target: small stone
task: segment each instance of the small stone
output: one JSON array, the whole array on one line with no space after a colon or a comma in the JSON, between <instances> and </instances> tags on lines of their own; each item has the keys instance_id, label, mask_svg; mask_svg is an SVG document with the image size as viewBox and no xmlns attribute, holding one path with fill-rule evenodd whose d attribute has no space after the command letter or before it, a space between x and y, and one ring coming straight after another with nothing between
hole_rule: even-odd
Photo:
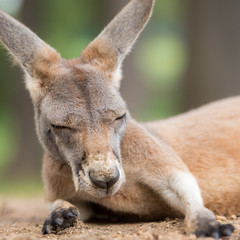
<instances>
[{"instance_id":1,"label":"small stone","mask_svg":"<svg viewBox=\"0 0 240 240\"><path fill-rule=\"evenodd\" d=\"M238 219L237 218L237 216L236 215L232 215L228 218L232 220Z\"/></svg>"},{"instance_id":2,"label":"small stone","mask_svg":"<svg viewBox=\"0 0 240 240\"><path fill-rule=\"evenodd\" d=\"M220 216L216 215L216 220L221 221L225 221L223 222L227 221L226 217L222 216Z\"/></svg>"}]
</instances>

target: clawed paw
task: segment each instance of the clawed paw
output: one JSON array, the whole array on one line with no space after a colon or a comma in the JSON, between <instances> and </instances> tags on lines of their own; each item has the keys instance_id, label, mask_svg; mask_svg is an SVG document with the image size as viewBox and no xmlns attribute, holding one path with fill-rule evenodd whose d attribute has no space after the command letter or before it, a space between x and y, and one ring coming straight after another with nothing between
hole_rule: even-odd
<instances>
[{"instance_id":1,"label":"clawed paw","mask_svg":"<svg viewBox=\"0 0 240 240\"><path fill-rule=\"evenodd\" d=\"M218 222L214 220L213 219L210 223L205 225L206 226L199 227L197 231L196 232L196 236L200 238L207 237L212 237L216 239L227 236L231 236L235 228L234 227L232 224L221 224Z\"/></svg>"},{"instance_id":2,"label":"clawed paw","mask_svg":"<svg viewBox=\"0 0 240 240\"><path fill-rule=\"evenodd\" d=\"M59 208L55 209L45 221L42 229L42 233L45 234L49 234L58 229L58 228L63 229L73 226L73 225L77 220L79 213L77 209L73 207L71 207L67 209L65 208Z\"/></svg>"}]
</instances>

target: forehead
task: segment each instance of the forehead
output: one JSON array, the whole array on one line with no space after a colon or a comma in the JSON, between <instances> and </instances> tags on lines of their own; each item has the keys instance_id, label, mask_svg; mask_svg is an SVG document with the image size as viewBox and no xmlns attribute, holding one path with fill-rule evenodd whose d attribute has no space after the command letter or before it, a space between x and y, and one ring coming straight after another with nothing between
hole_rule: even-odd
<instances>
[{"instance_id":1,"label":"forehead","mask_svg":"<svg viewBox=\"0 0 240 240\"><path fill-rule=\"evenodd\" d=\"M120 114L124 111L125 105L118 91L102 73L94 69L90 69L71 68L68 73L59 77L49 89L47 94L42 101L41 108L49 118L58 121L61 119L67 119L81 116L81 120L89 120L89 118L96 119L107 117L106 114L114 114L112 115Z\"/></svg>"}]
</instances>

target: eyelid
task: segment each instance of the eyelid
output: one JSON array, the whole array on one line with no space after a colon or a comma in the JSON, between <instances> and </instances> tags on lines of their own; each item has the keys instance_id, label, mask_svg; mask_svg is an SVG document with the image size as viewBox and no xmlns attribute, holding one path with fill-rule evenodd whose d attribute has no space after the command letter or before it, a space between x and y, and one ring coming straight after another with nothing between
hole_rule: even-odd
<instances>
[{"instance_id":1,"label":"eyelid","mask_svg":"<svg viewBox=\"0 0 240 240\"><path fill-rule=\"evenodd\" d=\"M51 124L51 127L55 129L71 129L68 127L59 125Z\"/></svg>"},{"instance_id":2,"label":"eyelid","mask_svg":"<svg viewBox=\"0 0 240 240\"><path fill-rule=\"evenodd\" d=\"M123 115L115 119L115 121L117 121L122 119L126 117L127 113L124 113Z\"/></svg>"}]
</instances>

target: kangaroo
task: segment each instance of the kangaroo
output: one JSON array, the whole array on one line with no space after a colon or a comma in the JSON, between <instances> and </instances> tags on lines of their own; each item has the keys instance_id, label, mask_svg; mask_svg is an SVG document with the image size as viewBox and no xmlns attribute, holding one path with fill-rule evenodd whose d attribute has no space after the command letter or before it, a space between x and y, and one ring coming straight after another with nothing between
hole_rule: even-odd
<instances>
[{"instance_id":1,"label":"kangaroo","mask_svg":"<svg viewBox=\"0 0 240 240\"><path fill-rule=\"evenodd\" d=\"M221 224L217 222L214 214L240 214L240 179L238 171L240 167L240 97L231 98L214 103L170 119L140 124L132 118L119 91L121 76L121 67L124 57L130 52L131 48L151 16L155 0L131 0L88 47L76 59L68 60L63 59L58 52L44 42L25 26L0 10L0 39L19 63L25 74L26 86L30 93L34 108L37 134L45 152L43 159L43 176L46 192L46 196L51 212L44 222L42 230L43 234L53 233L57 228L66 228L71 226L79 219L86 221L95 215L92 203L125 217L132 215L142 220L158 220L167 216L185 216L186 232L193 232L199 237L211 236L215 238L231 235L235 228L230 224Z\"/></svg>"}]
</instances>

